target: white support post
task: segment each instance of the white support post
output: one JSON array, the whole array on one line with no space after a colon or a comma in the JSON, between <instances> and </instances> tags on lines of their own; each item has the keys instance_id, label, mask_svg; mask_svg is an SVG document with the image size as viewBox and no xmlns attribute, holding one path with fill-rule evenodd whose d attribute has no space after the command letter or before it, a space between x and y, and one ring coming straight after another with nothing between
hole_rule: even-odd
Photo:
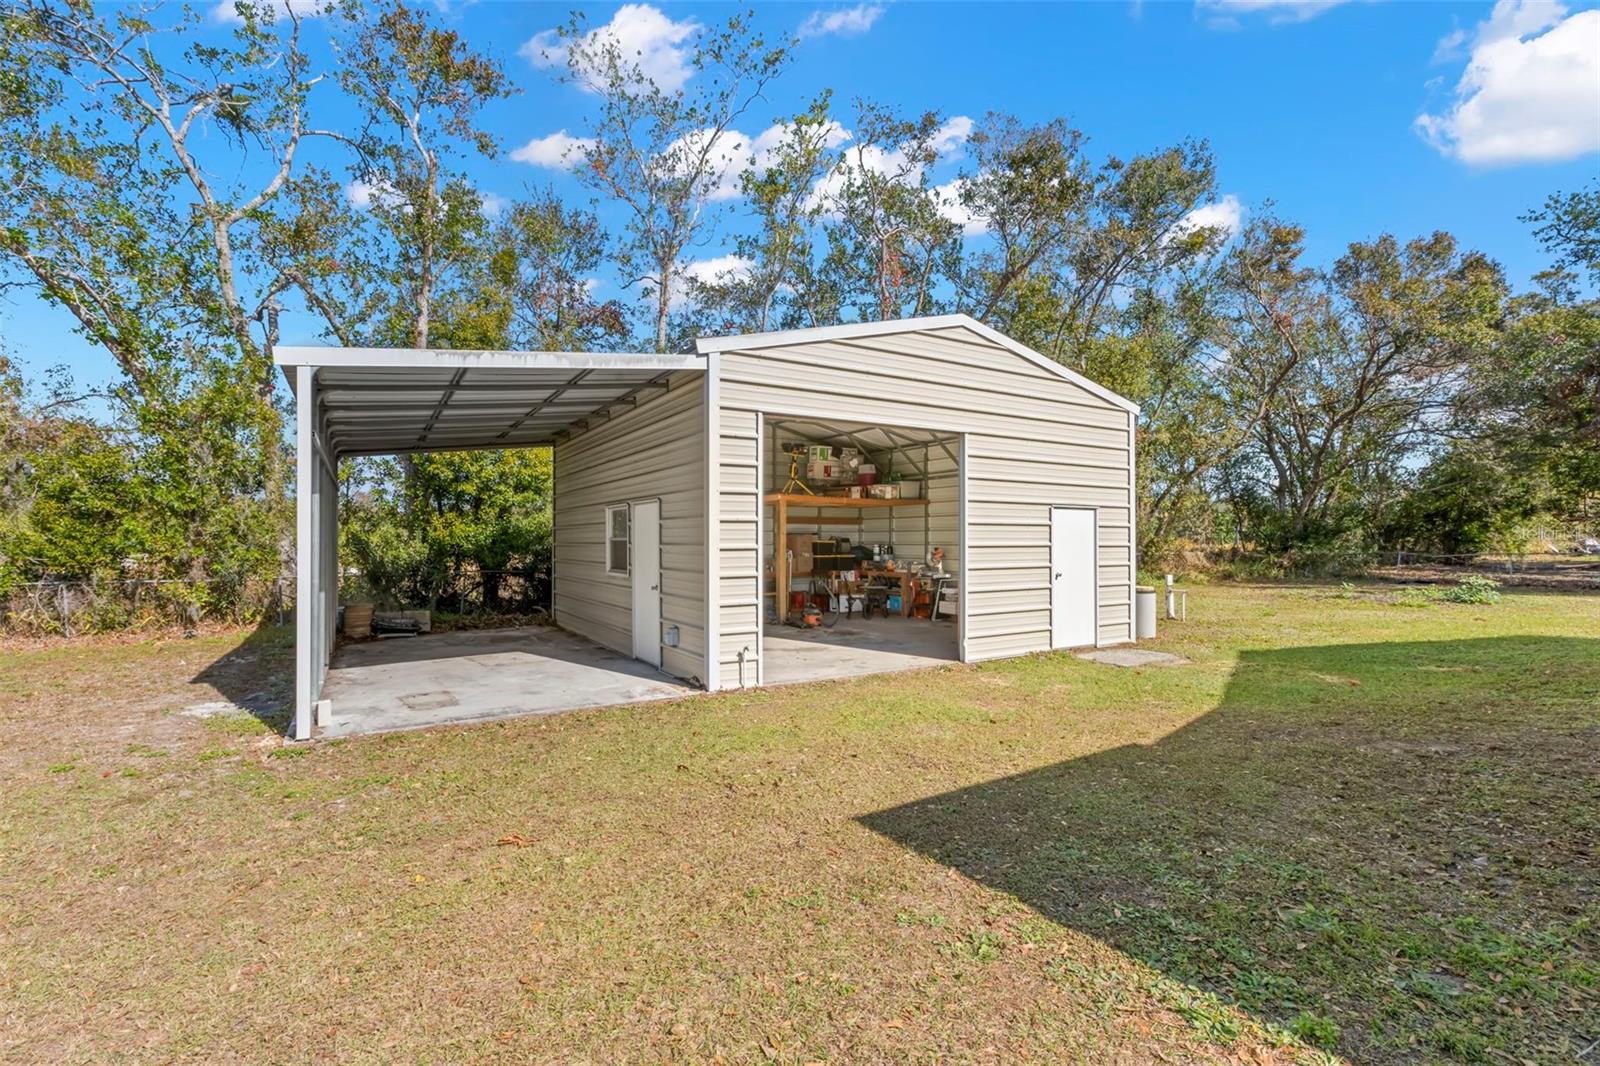
<instances>
[{"instance_id":1,"label":"white support post","mask_svg":"<svg viewBox=\"0 0 1600 1066\"><path fill-rule=\"evenodd\" d=\"M315 666L319 636L318 575L315 569L316 486L321 477L313 437L315 410L315 368L303 364L296 368L296 609L296 675L293 738L297 740L309 739L312 731L317 675Z\"/></svg>"},{"instance_id":2,"label":"white support post","mask_svg":"<svg viewBox=\"0 0 1600 1066\"><path fill-rule=\"evenodd\" d=\"M756 685L760 687L766 683L764 678L766 609L764 572L765 568L765 500L768 463L765 435L765 418L763 413L757 412L755 416L757 469L756 474L755 574L756 628Z\"/></svg>"},{"instance_id":3,"label":"white support post","mask_svg":"<svg viewBox=\"0 0 1600 1066\"><path fill-rule=\"evenodd\" d=\"M720 602L720 501L721 491L720 440L720 352L711 352L706 355L704 402L704 450L706 466L705 501L706 527L705 671L704 687L708 691L716 691L721 687Z\"/></svg>"},{"instance_id":4,"label":"white support post","mask_svg":"<svg viewBox=\"0 0 1600 1066\"><path fill-rule=\"evenodd\" d=\"M959 438L958 461L958 599L957 629L958 655L960 662L970 662L968 648L969 615L971 598L969 576L970 572L969 501L969 451L967 434L963 433Z\"/></svg>"},{"instance_id":5,"label":"white support post","mask_svg":"<svg viewBox=\"0 0 1600 1066\"><path fill-rule=\"evenodd\" d=\"M1129 566L1128 587L1129 643L1136 642L1137 637L1138 533L1137 461L1136 457L1138 412L1130 410L1128 433L1128 506ZM1098 574L1096 596L1098 601Z\"/></svg>"}]
</instances>

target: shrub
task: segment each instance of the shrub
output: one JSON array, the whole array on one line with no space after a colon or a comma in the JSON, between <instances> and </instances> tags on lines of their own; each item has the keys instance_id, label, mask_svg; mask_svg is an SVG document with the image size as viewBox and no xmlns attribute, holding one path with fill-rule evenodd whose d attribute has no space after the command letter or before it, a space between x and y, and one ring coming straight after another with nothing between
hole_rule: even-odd
<instances>
[{"instance_id":1,"label":"shrub","mask_svg":"<svg viewBox=\"0 0 1600 1066\"><path fill-rule=\"evenodd\" d=\"M1302 1012L1290 1022L1289 1029L1292 1034L1304 1042L1320 1048L1331 1049L1337 1044L1340 1031L1338 1026L1328 1018L1311 1012Z\"/></svg>"},{"instance_id":2,"label":"shrub","mask_svg":"<svg viewBox=\"0 0 1600 1066\"><path fill-rule=\"evenodd\" d=\"M1493 579L1482 575L1468 575L1461 578L1455 586L1443 592L1440 598L1451 603L1482 605L1498 603L1500 599L1499 583Z\"/></svg>"}]
</instances>

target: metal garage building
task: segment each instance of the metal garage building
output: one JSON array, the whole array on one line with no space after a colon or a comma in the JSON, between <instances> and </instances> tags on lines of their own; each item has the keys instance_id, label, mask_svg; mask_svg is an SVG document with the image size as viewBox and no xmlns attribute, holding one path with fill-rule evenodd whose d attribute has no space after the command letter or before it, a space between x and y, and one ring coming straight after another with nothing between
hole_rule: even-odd
<instances>
[{"instance_id":1,"label":"metal garage building","mask_svg":"<svg viewBox=\"0 0 1600 1066\"><path fill-rule=\"evenodd\" d=\"M551 445L554 463L554 619L561 630L710 690L811 677L804 666L778 668L785 632L768 620L788 611L792 562L774 527L826 530L845 521L863 542L890 540L912 560L942 547L959 603L943 657L969 662L1059 648L1133 640L1135 404L967 317L958 315L699 340L694 354L669 355L314 348L279 348L276 356L297 396L298 588L295 736L312 736L334 645L337 596L337 461L346 456ZM884 508L788 493L785 477L796 442L855 445L911 474L919 497Z\"/></svg>"}]
</instances>

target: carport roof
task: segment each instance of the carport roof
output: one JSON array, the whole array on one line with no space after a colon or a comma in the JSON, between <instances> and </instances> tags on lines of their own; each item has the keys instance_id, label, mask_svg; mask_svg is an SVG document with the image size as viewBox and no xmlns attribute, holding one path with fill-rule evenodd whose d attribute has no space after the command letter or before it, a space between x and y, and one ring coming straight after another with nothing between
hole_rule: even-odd
<instances>
[{"instance_id":1,"label":"carport roof","mask_svg":"<svg viewBox=\"0 0 1600 1066\"><path fill-rule=\"evenodd\" d=\"M603 418L611 409L636 403L645 390L665 387L671 374L705 370L706 356L695 354L586 353L300 347L278 347L273 358L296 388L295 367L315 368L318 414L332 453L347 456L548 445Z\"/></svg>"}]
</instances>

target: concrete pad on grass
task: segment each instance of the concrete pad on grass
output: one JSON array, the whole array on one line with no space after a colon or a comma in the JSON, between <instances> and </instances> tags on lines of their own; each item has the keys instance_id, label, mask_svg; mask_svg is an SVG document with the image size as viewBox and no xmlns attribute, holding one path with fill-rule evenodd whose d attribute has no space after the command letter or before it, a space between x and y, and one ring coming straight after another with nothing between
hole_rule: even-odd
<instances>
[{"instance_id":1,"label":"concrete pad on grass","mask_svg":"<svg viewBox=\"0 0 1600 1066\"><path fill-rule=\"evenodd\" d=\"M1176 666L1188 664L1189 660L1177 655L1165 652L1127 647L1115 647L1077 653L1077 657L1102 664L1128 668L1152 666Z\"/></svg>"}]
</instances>

